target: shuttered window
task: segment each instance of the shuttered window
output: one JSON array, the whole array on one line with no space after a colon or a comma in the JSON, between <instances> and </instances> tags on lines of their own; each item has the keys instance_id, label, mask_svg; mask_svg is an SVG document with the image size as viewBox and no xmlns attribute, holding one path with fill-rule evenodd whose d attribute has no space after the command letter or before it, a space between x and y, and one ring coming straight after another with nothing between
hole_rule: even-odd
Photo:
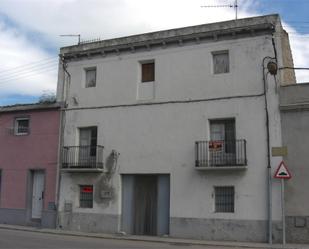
<instances>
[{"instance_id":1,"label":"shuttered window","mask_svg":"<svg viewBox=\"0 0 309 249\"><path fill-rule=\"evenodd\" d=\"M97 86L96 85L96 68L88 68L90 69L85 69L86 82L85 85L86 88L93 87Z\"/></svg>"},{"instance_id":2,"label":"shuttered window","mask_svg":"<svg viewBox=\"0 0 309 249\"><path fill-rule=\"evenodd\" d=\"M234 197L235 195L234 190L234 186L218 186L214 188L215 192L215 212L232 213L234 212Z\"/></svg>"},{"instance_id":3,"label":"shuttered window","mask_svg":"<svg viewBox=\"0 0 309 249\"><path fill-rule=\"evenodd\" d=\"M155 63L153 62L149 62L145 63L141 63L141 81L144 82L150 82L155 81Z\"/></svg>"},{"instance_id":4,"label":"shuttered window","mask_svg":"<svg viewBox=\"0 0 309 249\"><path fill-rule=\"evenodd\" d=\"M229 55L228 51L217 51L219 52L214 52L212 53L213 57L213 70L214 74L228 73L229 71Z\"/></svg>"}]
</instances>

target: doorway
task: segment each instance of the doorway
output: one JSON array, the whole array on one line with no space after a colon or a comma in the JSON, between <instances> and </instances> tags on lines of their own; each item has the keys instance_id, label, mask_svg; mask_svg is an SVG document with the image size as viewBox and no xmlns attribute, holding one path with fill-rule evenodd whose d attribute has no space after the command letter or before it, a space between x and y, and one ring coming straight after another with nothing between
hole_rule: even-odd
<instances>
[{"instance_id":1,"label":"doorway","mask_svg":"<svg viewBox=\"0 0 309 249\"><path fill-rule=\"evenodd\" d=\"M169 214L170 190L169 175L151 175L141 174L139 175L122 175L122 230L129 234L142 235L163 235L169 233Z\"/></svg>"},{"instance_id":2,"label":"doorway","mask_svg":"<svg viewBox=\"0 0 309 249\"><path fill-rule=\"evenodd\" d=\"M134 228L133 233L137 235L156 235L157 221L157 176L151 175L139 175L135 177L134 195L133 199L134 207Z\"/></svg>"},{"instance_id":3,"label":"doorway","mask_svg":"<svg viewBox=\"0 0 309 249\"><path fill-rule=\"evenodd\" d=\"M235 119L220 119L216 120L210 120L210 131L209 154L209 165L216 166L221 166L232 165L236 164L236 140L235 123Z\"/></svg>"},{"instance_id":4,"label":"doorway","mask_svg":"<svg viewBox=\"0 0 309 249\"><path fill-rule=\"evenodd\" d=\"M43 206L44 202L44 176L44 171L39 170L36 170L32 171L33 176L32 193L32 199L31 218L34 219L41 219L42 215Z\"/></svg>"},{"instance_id":5,"label":"doorway","mask_svg":"<svg viewBox=\"0 0 309 249\"><path fill-rule=\"evenodd\" d=\"M88 127L86 128L79 128L79 161L78 159L79 165L77 166L88 167L90 168L95 167L97 150L97 127Z\"/></svg>"}]
</instances>

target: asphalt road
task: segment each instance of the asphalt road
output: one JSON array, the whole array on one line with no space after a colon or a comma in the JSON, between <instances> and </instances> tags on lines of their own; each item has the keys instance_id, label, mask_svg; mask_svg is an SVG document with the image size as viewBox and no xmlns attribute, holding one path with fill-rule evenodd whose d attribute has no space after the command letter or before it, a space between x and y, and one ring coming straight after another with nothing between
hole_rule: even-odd
<instances>
[{"instance_id":1,"label":"asphalt road","mask_svg":"<svg viewBox=\"0 0 309 249\"><path fill-rule=\"evenodd\" d=\"M231 249L231 247L202 246L185 244L178 244L156 243L150 242L134 241L111 239L92 238L86 237L76 236L58 235L34 232L13 230L0 229L0 249L70 249L131 249L131 248L138 249L142 248L145 249L171 249L178 248L201 249Z\"/></svg>"}]
</instances>

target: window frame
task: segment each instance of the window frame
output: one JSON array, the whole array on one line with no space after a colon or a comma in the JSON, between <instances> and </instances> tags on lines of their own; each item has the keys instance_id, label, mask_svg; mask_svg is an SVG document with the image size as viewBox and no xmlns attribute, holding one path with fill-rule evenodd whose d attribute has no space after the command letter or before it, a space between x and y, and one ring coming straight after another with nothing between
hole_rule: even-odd
<instances>
[{"instance_id":1,"label":"window frame","mask_svg":"<svg viewBox=\"0 0 309 249\"><path fill-rule=\"evenodd\" d=\"M18 136L29 135L30 133L30 117L26 117L28 116L24 117L16 117L14 120L14 135ZM28 125L27 130L26 132L19 132L19 121L23 121L26 120L28 121Z\"/></svg>"},{"instance_id":2,"label":"window frame","mask_svg":"<svg viewBox=\"0 0 309 249\"><path fill-rule=\"evenodd\" d=\"M214 192L214 212L217 213L235 213L235 186L231 185L226 185L224 186L214 186L213 190ZM226 188L231 188L232 190L232 196L231 203L228 202L228 200L225 200L225 203L221 204L221 207L219 208L217 201L219 193L218 194L216 190L221 189L225 189L223 188L228 189ZM231 208L229 209L228 205L231 205Z\"/></svg>"},{"instance_id":3,"label":"window frame","mask_svg":"<svg viewBox=\"0 0 309 249\"><path fill-rule=\"evenodd\" d=\"M143 83L148 83L155 82L156 69L154 68L156 68L155 64L155 60L153 59L151 60L147 60L141 61L139 62L140 66L140 82ZM151 74L152 74L150 78L151 79L147 79L147 76L145 80L143 76L144 74L144 68L143 66L147 65L151 65L151 64L153 65Z\"/></svg>"},{"instance_id":4,"label":"window frame","mask_svg":"<svg viewBox=\"0 0 309 249\"><path fill-rule=\"evenodd\" d=\"M226 74L230 73L230 54L229 50L218 50L220 51L215 51L211 52L212 58L212 73L215 75L219 75ZM216 71L215 56L217 55L221 55L223 54L227 54L227 60L228 64L227 67L227 71L222 72L218 72Z\"/></svg>"},{"instance_id":5,"label":"window frame","mask_svg":"<svg viewBox=\"0 0 309 249\"><path fill-rule=\"evenodd\" d=\"M93 208L94 198L94 186L92 185L87 185L81 184L83 185L79 185L79 208ZM82 188L89 188L90 186L92 190L91 195L91 199L87 200L89 199L82 199ZM91 200L91 206L90 204L88 207L87 202L90 202ZM81 203L86 202L83 204Z\"/></svg>"},{"instance_id":6,"label":"window frame","mask_svg":"<svg viewBox=\"0 0 309 249\"><path fill-rule=\"evenodd\" d=\"M81 146L81 133L83 130L87 130L90 131L90 135L89 140L90 144L88 145L86 145L90 147L90 156L97 156L98 137L98 126L89 126L85 127L78 127L78 142L77 146Z\"/></svg>"},{"instance_id":7,"label":"window frame","mask_svg":"<svg viewBox=\"0 0 309 249\"><path fill-rule=\"evenodd\" d=\"M84 84L85 88L91 88L96 87L97 83L97 67L95 66L91 67L84 68ZM94 85L92 85L88 84L87 79L87 73L91 71L95 71L95 80Z\"/></svg>"}]
</instances>

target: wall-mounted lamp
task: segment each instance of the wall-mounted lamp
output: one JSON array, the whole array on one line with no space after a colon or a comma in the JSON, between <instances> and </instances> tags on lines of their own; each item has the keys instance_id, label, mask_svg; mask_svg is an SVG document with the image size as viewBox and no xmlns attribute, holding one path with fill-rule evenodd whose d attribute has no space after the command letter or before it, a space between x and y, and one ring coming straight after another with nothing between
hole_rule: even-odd
<instances>
[{"instance_id":1,"label":"wall-mounted lamp","mask_svg":"<svg viewBox=\"0 0 309 249\"><path fill-rule=\"evenodd\" d=\"M272 75L276 75L278 70L277 63L273 62L275 61L272 61L268 62L267 66L268 72Z\"/></svg>"}]
</instances>

